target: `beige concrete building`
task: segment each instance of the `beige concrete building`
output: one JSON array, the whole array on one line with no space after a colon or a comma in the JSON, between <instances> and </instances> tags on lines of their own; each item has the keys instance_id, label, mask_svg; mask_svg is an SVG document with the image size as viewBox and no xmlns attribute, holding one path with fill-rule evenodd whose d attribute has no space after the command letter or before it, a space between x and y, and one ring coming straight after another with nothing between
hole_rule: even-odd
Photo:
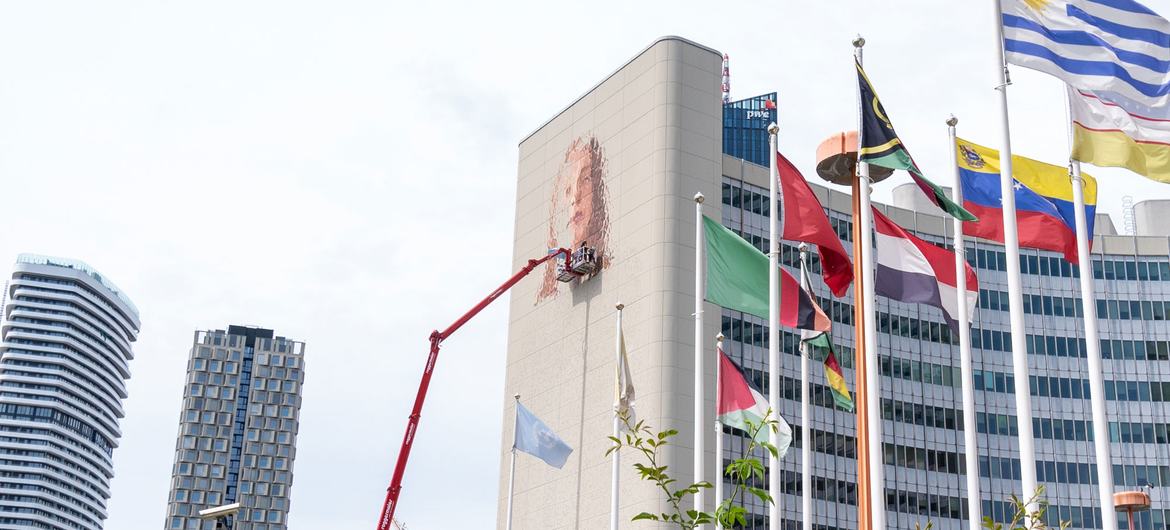
<instances>
[{"instance_id":1,"label":"beige concrete building","mask_svg":"<svg viewBox=\"0 0 1170 530\"><path fill-rule=\"evenodd\" d=\"M614 388L615 302L625 303L624 326L637 398L637 415L651 424L679 429L673 448L666 449L667 463L679 477L690 477L692 467L693 397L694 193L705 193L717 216L721 169L721 53L675 36L660 38L520 143L513 268L555 246L577 246L584 240L604 253L604 269L592 278L563 285L551 279L521 282L512 291L505 396L499 397L505 412L501 456L499 528L504 526L514 393L575 449L564 469L557 470L528 455L517 456L514 528L604 528L608 526L611 466L604 453L609 446ZM653 507L658 494L628 470L622 476L622 521ZM706 330L712 338L718 330L717 312ZM714 432L705 446L713 448Z\"/></svg>"}]
</instances>

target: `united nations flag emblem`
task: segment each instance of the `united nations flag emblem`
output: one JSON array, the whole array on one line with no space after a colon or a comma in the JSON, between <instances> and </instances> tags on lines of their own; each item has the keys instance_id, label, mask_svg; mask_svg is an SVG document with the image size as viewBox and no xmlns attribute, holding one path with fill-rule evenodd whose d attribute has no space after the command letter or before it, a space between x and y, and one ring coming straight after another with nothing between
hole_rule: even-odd
<instances>
[{"instance_id":1,"label":"united nations flag emblem","mask_svg":"<svg viewBox=\"0 0 1170 530\"><path fill-rule=\"evenodd\" d=\"M984 167L985 163L981 156L973 149L964 145L960 145L960 149L966 162L970 167L978 169Z\"/></svg>"}]
</instances>

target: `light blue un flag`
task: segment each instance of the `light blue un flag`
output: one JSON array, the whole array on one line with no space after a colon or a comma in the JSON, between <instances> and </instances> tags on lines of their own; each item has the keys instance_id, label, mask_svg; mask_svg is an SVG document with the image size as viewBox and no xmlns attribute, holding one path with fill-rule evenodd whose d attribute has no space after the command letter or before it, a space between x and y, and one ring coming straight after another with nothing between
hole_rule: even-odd
<instances>
[{"instance_id":1,"label":"light blue un flag","mask_svg":"<svg viewBox=\"0 0 1170 530\"><path fill-rule=\"evenodd\" d=\"M568 457L572 453L572 449L563 441L547 426L524 406L517 401L514 443L514 448L537 457L550 465L559 469L563 467Z\"/></svg>"}]
</instances>

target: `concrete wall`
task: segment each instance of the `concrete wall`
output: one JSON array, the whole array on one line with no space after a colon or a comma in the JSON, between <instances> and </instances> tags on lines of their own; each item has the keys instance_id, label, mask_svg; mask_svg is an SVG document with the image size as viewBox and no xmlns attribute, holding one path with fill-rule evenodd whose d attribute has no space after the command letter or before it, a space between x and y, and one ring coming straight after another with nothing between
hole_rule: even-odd
<instances>
[{"instance_id":1,"label":"concrete wall","mask_svg":"<svg viewBox=\"0 0 1170 530\"><path fill-rule=\"evenodd\" d=\"M1133 208L1136 232L1137 236L1159 236L1163 237L1170 236L1170 200L1147 200L1136 203Z\"/></svg>"},{"instance_id":2,"label":"concrete wall","mask_svg":"<svg viewBox=\"0 0 1170 530\"><path fill-rule=\"evenodd\" d=\"M514 415L512 394L520 393L522 402L575 449L564 468L557 470L526 454L516 456L514 527L520 529L604 528L608 525L611 467L605 455L612 424L615 363L615 302L625 302L624 325L636 394L636 414L657 428L676 428L680 433L665 456L674 476L689 480L692 471L693 395L694 192L706 194L709 215L719 218L721 165L720 53L679 38L667 37L658 40L520 143L513 266L518 269L530 258L543 256L550 246L576 246L585 231L590 245L604 242L607 267L594 278L570 284L555 283L556 294L550 294L541 270L512 289L505 394L499 397L504 412L500 470L498 528L504 526L510 448L512 444ZM666 509L659 492L639 480L631 467L635 455L628 453L623 465L621 521L628 522L636 513ZM712 306L704 329L713 344L718 325L718 311ZM597 229L574 229L582 200L594 205L581 215ZM708 429L708 466L714 473L713 430ZM596 190L606 198L580 197L582 187ZM708 387L713 386L713 362L706 363ZM605 190L582 182L601 179ZM596 221L607 216L608 228ZM713 417L700 423L710 428Z\"/></svg>"}]
</instances>

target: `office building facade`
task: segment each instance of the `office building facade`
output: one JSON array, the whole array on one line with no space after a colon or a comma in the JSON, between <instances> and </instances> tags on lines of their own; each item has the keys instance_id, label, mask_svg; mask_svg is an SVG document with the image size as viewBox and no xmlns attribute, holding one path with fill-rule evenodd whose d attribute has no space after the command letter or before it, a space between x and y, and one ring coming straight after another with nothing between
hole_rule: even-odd
<instances>
[{"instance_id":1,"label":"office building facade","mask_svg":"<svg viewBox=\"0 0 1170 530\"><path fill-rule=\"evenodd\" d=\"M75 529L100 530L107 516L106 507L113 475L112 456L120 438L119 420L124 416L122 401L127 397L126 382L140 324L138 311L130 299L106 277L81 261L28 254L19 256L5 294L0 350L0 529Z\"/></svg>"},{"instance_id":2,"label":"office building facade","mask_svg":"<svg viewBox=\"0 0 1170 530\"><path fill-rule=\"evenodd\" d=\"M615 302L624 302L625 337L638 396L638 417L657 427L680 430L663 458L678 479L693 476L694 192L706 195L703 210L763 250L768 248L768 168L748 158L763 131L728 134L729 109L719 104L720 53L680 38L661 38L520 143L514 267L554 246L597 241L604 243L607 266L596 276L567 285L519 283L512 297L501 457L511 445L511 395L515 393L576 449L563 471L518 457L514 519L517 528L604 527L609 513L609 462L605 457L613 400ZM937 309L877 298L879 345L885 505L890 528L909 528L932 521L938 529L966 528L967 503L962 428L978 431L981 510L999 521L1009 517L1008 496L1021 488L1014 399L1016 388L1032 393L1038 481L1046 487L1050 521L1071 520L1073 528L1100 528L1077 267L1054 253L1023 249L1021 259L1031 379L1025 384L1014 381L1011 365L1004 248L993 242L970 240L966 255L979 276L981 291L973 329L977 416L975 426L963 425L957 342ZM1104 364L1115 490L1170 486L1170 241L1162 224L1137 222L1137 236L1117 236L1106 216L1098 218L1093 253ZM795 428L807 421L812 433L782 460L782 528L797 529L801 520L799 446L812 443L813 520L818 530L857 528L855 415L836 409L818 362L811 373L811 418L800 417L798 335L781 330L781 412ZM713 337L720 331L728 337L725 348L767 394L767 327L762 319L704 304L706 414L698 426L706 433L707 478L715 475ZM895 221L934 243L949 245L951 224L914 189L898 188L892 205L879 206ZM833 336L849 387L854 387L852 298L832 298L822 284L813 252L813 283L823 307L834 321ZM621 520L667 508L659 495L630 469L621 477ZM847 249L852 232L849 196L812 183ZM1167 528L1168 507L1155 489L1152 510L1138 515L1138 529ZM738 433L724 430L724 461L740 456L747 443ZM752 528L767 528L766 507L748 496ZM794 242L781 242L781 261L793 272L799 255ZM1164 219L1159 201L1138 205L1139 218ZM500 523L506 501L507 458L501 458ZM574 155L587 142L589 156ZM589 200L562 200L580 194Z\"/></svg>"},{"instance_id":3,"label":"office building facade","mask_svg":"<svg viewBox=\"0 0 1170 530\"><path fill-rule=\"evenodd\" d=\"M287 528L304 372L304 343L273 335L273 330L233 325L226 330L197 331L191 348L165 524L167 530L214 530L217 521L201 519L197 514L202 510L237 503L241 505L239 513L229 519L232 530L282 530Z\"/></svg>"}]
</instances>

